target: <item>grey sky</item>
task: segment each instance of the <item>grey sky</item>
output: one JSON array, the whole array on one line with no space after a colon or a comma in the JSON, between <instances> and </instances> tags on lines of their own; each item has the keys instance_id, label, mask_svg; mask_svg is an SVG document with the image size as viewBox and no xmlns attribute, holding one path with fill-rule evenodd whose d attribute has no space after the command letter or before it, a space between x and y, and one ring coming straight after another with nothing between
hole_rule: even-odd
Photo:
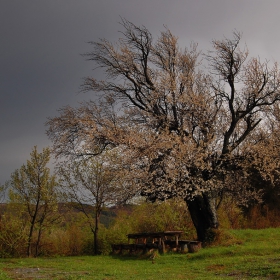
<instances>
[{"instance_id":1,"label":"grey sky","mask_svg":"<svg viewBox=\"0 0 280 280\"><path fill-rule=\"evenodd\" d=\"M219 39L225 36L230 37L234 29L243 32L243 40L247 45L252 55L259 55L262 59L276 60L280 61L279 9L280 5L279 0L130 0L50 0L46 1L28 0L2 0L0 4L0 111L1 115L0 122L0 184L9 179L12 172L26 162L34 145L38 146L39 150L51 144L45 133L46 128L44 124L48 117L55 116L59 108L66 105L77 106L79 101L86 100L92 97L92 93L78 94L80 85L83 77L96 74L91 70L95 67L80 55L91 50L91 46L86 42L95 41L103 37L112 41L116 41L120 35L121 27L118 23L121 16L138 25L145 25L153 34L156 38L165 25L180 38L182 46L188 45L192 41L197 42L202 50L210 49L212 39Z\"/></svg>"}]
</instances>

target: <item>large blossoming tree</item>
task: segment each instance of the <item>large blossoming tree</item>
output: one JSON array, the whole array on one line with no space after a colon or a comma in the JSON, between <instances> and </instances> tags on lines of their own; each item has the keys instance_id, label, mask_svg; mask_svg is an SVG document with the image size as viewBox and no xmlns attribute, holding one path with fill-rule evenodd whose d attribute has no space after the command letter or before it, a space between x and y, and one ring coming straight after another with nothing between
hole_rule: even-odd
<instances>
[{"instance_id":1,"label":"large blossoming tree","mask_svg":"<svg viewBox=\"0 0 280 280\"><path fill-rule=\"evenodd\" d=\"M53 143L55 155L73 159L82 155L93 156L109 149L117 149L122 156L123 163L122 172L125 172L127 181L134 183L126 190L146 196L151 200L159 199L163 200L178 196L184 199L190 212L199 240L205 241L209 229L218 228L219 223L216 212L216 200L219 195L227 191L241 195L246 200L245 189L251 198L256 194L246 178L253 172L260 172L255 168L251 168L250 161L259 161L258 153L252 153L254 147L269 136L269 127L264 125L273 120L273 112L271 108L280 100L280 78L277 64L270 65L266 62L261 62L259 58L249 58L247 49L240 48L240 33L234 32L233 38L213 41L213 49L201 57L196 44L191 44L189 48L181 48L176 37L167 29L162 32L157 40L153 40L151 33L143 26L139 27L123 19L123 35L117 43L113 44L106 40L92 43L93 51L87 54L88 59L104 70L105 79L100 81L90 77L85 79L83 89L95 92L94 100L83 104L78 108L66 107L61 109L60 116L52 118L48 121L48 134Z\"/></svg>"}]
</instances>

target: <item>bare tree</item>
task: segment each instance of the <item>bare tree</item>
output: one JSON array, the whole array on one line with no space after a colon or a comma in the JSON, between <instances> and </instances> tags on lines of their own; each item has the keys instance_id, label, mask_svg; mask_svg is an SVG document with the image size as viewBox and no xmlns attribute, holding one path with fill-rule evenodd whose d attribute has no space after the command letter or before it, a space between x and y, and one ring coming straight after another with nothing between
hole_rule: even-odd
<instances>
[{"instance_id":1,"label":"bare tree","mask_svg":"<svg viewBox=\"0 0 280 280\"><path fill-rule=\"evenodd\" d=\"M257 58L248 59L248 49L239 49L241 35L235 31L233 39L213 40L213 50L204 56L205 60L200 60L196 44L191 44L189 48L180 49L177 38L166 28L155 42L150 32L143 26L139 27L123 19L122 24L124 29L123 36L115 45L105 40L92 43L94 50L86 56L105 71L106 77L105 81L98 81L93 78L85 78L84 90L91 90L99 94L101 102L86 102L77 109L69 107L61 109L61 115L48 121L48 134L53 143L53 147L57 156L74 157L85 154L96 155L107 149L122 148L124 170L138 186L138 192L152 200L158 199L162 200L177 196L184 197L198 234L198 240L205 241L208 229L217 228L219 224L216 212L216 198L235 171L244 172L246 151L255 144L260 135L259 130L272 113L271 108L280 98L280 82L279 71L276 63L270 67L268 62L262 62Z\"/></svg>"},{"instance_id":2,"label":"bare tree","mask_svg":"<svg viewBox=\"0 0 280 280\"><path fill-rule=\"evenodd\" d=\"M67 199L74 203L74 207L83 213L86 217L91 230L94 236L94 253L99 255L98 241L98 237L100 222L100 216L104 207L121 204L128 199L128 193L124 191L124 182L121 177L118 169L119 165L118 160L118 155L114 152L109 152L107 151L96 157L81 157L66 164L61 164L59 167L59 173L62 179L62 183ZM89 206L94 207L94 212L92 212Z\"/></svg>"}]
</instances>

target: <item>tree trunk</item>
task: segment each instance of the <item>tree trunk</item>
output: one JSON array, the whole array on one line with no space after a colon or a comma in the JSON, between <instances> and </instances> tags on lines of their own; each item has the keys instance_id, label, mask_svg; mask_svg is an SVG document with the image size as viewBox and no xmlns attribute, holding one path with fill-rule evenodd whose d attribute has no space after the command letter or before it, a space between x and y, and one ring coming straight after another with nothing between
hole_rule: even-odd
<instances>
[{"instance_id":1,"label":"tree trunk","mask_svg":"<svg viewBox=\"0 0 280 280\"><path fill-rule=\"evenodd\" d=\"M99 225L100 215L99 211L96 211L95 221L94 236L94 253L95 255L99 254L98 241Z\"/></svg>"},{"instance_id":2,"label":"tree trunk","mask_svg":"<svg viewBox=\"0 0 280 280\"><path fill-rule=\"evenodd\" d=\"M202 242L211 242L214 237L211 229L217 229L219 226L216 209L215 202L215 196L209 193L206 193L199 196L197 196L192 200L185 200L187 204L193 223L196 229L197 235L198 240Z\"/></svg>"},{"instance_id":3,"label":"tree trunk","mask_svg":"<svg viewBox=\"0 0 280 280\"><path fill-rule=\"evenodd\" d=\"M35 257L37 257L39 253L39 248L42 232L42 224L40 224L38 235L36 245Z\"/></svg>"},{"instance_id":4,"label":"tree trunk","mask_svg":"<svg viewBox=\"0 0 280 280\"><path fill-rule=\"evenodd\" d=\"M33 221L32 221L29 232L27 244L27 256L30 257L31 257L32 253L32 250L31 245L33 233L34 228L34 224Z\"/></svg>"}]
</instances>

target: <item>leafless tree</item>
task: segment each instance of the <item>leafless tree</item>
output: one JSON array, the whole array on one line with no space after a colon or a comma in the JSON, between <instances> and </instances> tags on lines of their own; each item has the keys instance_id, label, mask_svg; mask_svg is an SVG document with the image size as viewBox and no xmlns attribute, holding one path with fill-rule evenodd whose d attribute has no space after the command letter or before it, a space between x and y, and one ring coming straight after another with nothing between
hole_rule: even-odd
<instances>
[{"instance_id":1,"label":"leafless tree","mask_svg":"<svg viewBox=\"0 0 280 280\"><path fill-rule=\"evenodd\" d=\"M98 237L99 233L100 219L101 214L105 207L122 204L130 197L124 187L125 183L118 169L120 164L118 161L119 155L111 151L107 151L95 157L88 157L84 156L64 164L60 164L58 169L61 176L63 189L64 189L67 200L73 202L74 207L83 213L86 217L89 225L94 237L94 253L99 255ZM93 207L94 211L91 210Z\"/></svg>"}]
</instances>

